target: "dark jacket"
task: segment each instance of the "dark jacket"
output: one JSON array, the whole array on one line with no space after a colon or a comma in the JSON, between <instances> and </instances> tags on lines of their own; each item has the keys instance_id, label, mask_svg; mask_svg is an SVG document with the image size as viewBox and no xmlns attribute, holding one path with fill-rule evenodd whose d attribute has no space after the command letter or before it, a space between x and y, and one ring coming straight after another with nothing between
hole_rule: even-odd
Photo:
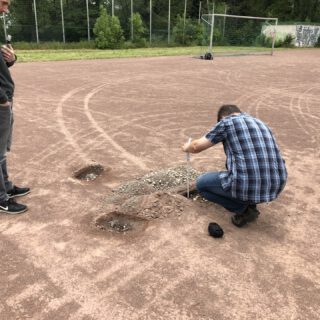
<instances>
[{"instance_id":1,"label":"dark jacket","mask_svg":"<svg viewBox=\"0 0 320 320\"><path fill-rule=\"evenodd\" d=\"M10 63L6 63L6 62L3 57L1 50L0 53L0 104L4 104L8 101L12 101L13 96L14 92L14 83L9 70L8 68L12 66L15 62Z\"/></svg>"}]
</instances>

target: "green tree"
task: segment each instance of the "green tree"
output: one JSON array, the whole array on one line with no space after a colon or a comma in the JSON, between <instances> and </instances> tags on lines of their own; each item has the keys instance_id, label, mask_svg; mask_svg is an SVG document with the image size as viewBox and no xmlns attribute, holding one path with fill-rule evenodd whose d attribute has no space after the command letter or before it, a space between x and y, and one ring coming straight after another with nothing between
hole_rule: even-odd
<instances>
[{"instance_id":1,"label":"green tree","mask_svg":"<svg viewBox=\"0 0 320 320\"><path fill-rule=\"evenodd\" d=\"M36 36L35 19L33 9L32 2L24 0L16 0L12 2L10 8L10 18L12 25L9 32L13 37L13 41L36 41ZM38 0L43 6L47 13L50 9L50 4L46 1ZM48 18L48 14L45 14L45 17Z\"/></svg>"},{"instance_id":2,"label":"green tree","mask_svg":"<svg viewBox=\"0 0 320 320\"><path fill-rule=\"evenodd\" d=\"M10 13L7 20L10 26L8 31L13 37L13 41L36 41L36 36L35 18L33 5L35 1L37 9L38 26L40 41L62 41L61 0L12 0L11 4ZM215 13L223 13L226 4L228 14L252 16L270 16L277 17L282 21L288 21L320 23L320 0L208 0L202 2L202 14L212 12L212 5L215 1ZM65 35L67 41L78 41L87 38L87 16L85 0L62 0L64 15ZM152 34L154 38L166 40L168 27L168 0L152 0ZM118 17L126 39L131 39L131 23L129 23L131 15L131 0L116 0L115 4L114 13ZM150 0L134 0L133 5L134 12L139 13L145 26L149 31L150 11ZM99 17L100 4L107 8L107 12L111 14L111 0L88 0L89 7L90 25ZM185 1L171 0L171 26L178 26L178 16L183 17ZM186 18L197 21L199 13L199 0L187 0ZM187 33L193 28L186 24Z\"/></svg>"},{"instance_id":3,"label":"green tree","mask_svg":"<svg viewBox=\"0 0 320 320\"><path fill-rule=\"evenodd\" d=\"M274 0L267 8L267 12L269 16L272 16L277 17L281 20L285 20L290 21L288 20L294 19L294 15L293 11L294 7L294 1L292 0Z\"/></svg>"},{"instance_id":4,"label":"green tree","mask_svg":"<svg viewBox=\"0 0 320 320\"><path fill-rule=\"evenodd\" d=\"M146 44L146 40L144 36L146 32L146 28L144 27L143 22L139 13L135 13L134 12L132 21L133 29L133 43L143 46L147 45ZM129 24L131 25L131 17L129 20Z\"/></svg>"},{"instance_id":5,"label":"green tree","mask_svg":"<svg viewBox=\"0 0 320 320\"><path fill-rule=\"evenodd\" d=\"M101 5L100 10L100 14L96 21L95 26L94 24L93 32L95 36L95 41L97 48L102 49L111 48L109 49L121 48L124 40L123 36L123 32L121 28L119 20L116 16L112 17L108 15L105 7Z\"/></svg>"},{"instance_id":6,"label":"green tree","mask_svg":"<svg viewBox=\"0 0 320 320\"><path fill-rule=\"evenodd\" d=\"M197 23L193 23L191 19L186 19L184 23L184 19L182 16L178 15L176 24L173 29L173 31L174 41L178 44L190 45L195 44L201 44L203 39L203 29L202 25Z\"/></svg>"},{"instance_id":7,"label":"green tree","mask_svg":"<svg viewBox=\"0 0 320 320\"><path fill-rule=\"evenodd\" d=\"M124 41L123 32L118 17L114 16L109 20L110 22L110 41L109 41L111 49L120 48L122 47Z\"/></svg>"}]
</instances>

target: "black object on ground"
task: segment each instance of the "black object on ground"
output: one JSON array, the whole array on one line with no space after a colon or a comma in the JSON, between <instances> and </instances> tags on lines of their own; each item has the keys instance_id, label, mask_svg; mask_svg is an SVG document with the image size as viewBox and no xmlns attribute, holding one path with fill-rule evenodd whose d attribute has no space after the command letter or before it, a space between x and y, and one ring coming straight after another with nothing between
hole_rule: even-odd
<instances>
[{"instance_id":1,"label":"black object on ground","mask_svg":"<svg viewBox=\"0 0 320 320\"><path fill-rule=\"evenodd\" d=\"M209 222L208 229L209 235L216 238L219 238L223 236L224 232L223 230L217 223L211 222L210 224Z\"/></svg>"},{"instance_id":2,"label":"black object on ground","mask_svg":"<svg viewBox=\"0 0 320 320\"><path fill-rule=\"evenodd\" d=\"M205 53L205 54L200 56L201 59L208 60L213 60L213 54L214 53L209 52Z\"/></svg>"}]
</instances>

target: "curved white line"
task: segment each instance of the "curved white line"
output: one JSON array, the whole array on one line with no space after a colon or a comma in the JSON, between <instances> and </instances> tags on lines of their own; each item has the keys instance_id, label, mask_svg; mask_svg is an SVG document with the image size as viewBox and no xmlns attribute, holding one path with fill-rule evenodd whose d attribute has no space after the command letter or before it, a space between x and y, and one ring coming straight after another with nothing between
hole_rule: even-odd
<instances>
[{"instance_id":1,"label":"curved white line","mask_svg":"<svg viewBox=\"0 0 320 320\"><path fill-rule=\"evenodd\" d=\"M74 89L70 91L62 97L58 104L56 111L57 115L57 120L60 127L60 131L64 134L68 142L75 150L77 154L82 160L86 162L90 160L89 159L83 152L78 144L77 144L69 130L67 129L63 116L63 111L62 113L64 103L77 93L83 90L88 86L86 85L82 86Z\"/></svg>"},{"instance_id":2,"label":"curved white line","mask_svg":"<svg viewBox=\"0 0 320 320\"><path fill-rule=\"evenodd\" d=\"M84 110L87 117L91 123L96 129L98 131L102 134L103 138L109 142L112 146L122 154L122 156L140 168L144 170L148 170L148 168L146 164L139 158L130 153L110 137L99 125L95 120L90 112L89 107L89 103L91 98L96 94L104 87L107 85L105 84L99 86L93 90L88 94L86 96L84 100Z\"/></svg>"}]
</instances>

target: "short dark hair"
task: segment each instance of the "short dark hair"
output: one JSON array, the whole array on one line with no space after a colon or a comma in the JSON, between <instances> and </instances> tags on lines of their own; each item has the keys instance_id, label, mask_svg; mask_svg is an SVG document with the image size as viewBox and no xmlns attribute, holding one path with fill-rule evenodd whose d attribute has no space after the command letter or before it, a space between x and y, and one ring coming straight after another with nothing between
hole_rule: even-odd
<instances>
[{"instance_id":1,"label":"short dark hair","mask_svg":"<svg viewBox=\"0 0 320 320\"><path fill-rule=\"evenodd\" d=\"M218 122L221 121L222 118L229 115L233 113L241 113L241 111L238 106L229 104L231 105L222 105L219 109L217 116L217 120Z\"/></svg>"}]
</instances>

